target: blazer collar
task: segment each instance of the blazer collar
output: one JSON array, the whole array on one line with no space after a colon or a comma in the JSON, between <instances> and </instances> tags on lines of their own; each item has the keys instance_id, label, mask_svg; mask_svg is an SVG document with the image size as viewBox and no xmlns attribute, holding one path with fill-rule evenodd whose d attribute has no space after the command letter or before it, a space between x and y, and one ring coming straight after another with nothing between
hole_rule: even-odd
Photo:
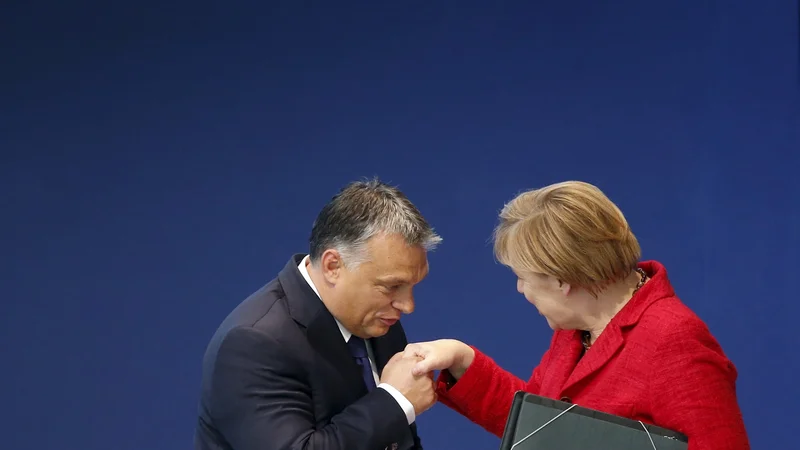
<instances>
[{"instance_id":1,"label":"blazer collar","mask_svg":"<svg viewBox=\"0 0 800 450\"><path fill-rule=\"evenodd\" d=\"M559 345L560 363L575 368L571 373L567 372L566 382L563 386L562 392L576 384L601 368L619 351L624 344L624 329L635 325L650 306L661 299L673 296L674 291L668 279L666 270L663 265L655 261L645 261L638 264L638 267L643 269L650 279L612 319L591 349L580 359L582 349L581 338L581 332L577 330L565 331Z\"/></svg>"},{"instance_id":2,"label":"blazer collar","mask_svg":"<svg viewBox=\"0 0 800 450\"><path fill-rule=\"evenodd\" d=\"M644 270L650 279L631 299L619 313L612 319L611 323L622 328L628 327L637 323L645 311L654 303L662 299L674 296L674 290L669 280L665 267L661 264L655 261L646 261L638 263L638 267Z\"/></svg>"}]
</instances>

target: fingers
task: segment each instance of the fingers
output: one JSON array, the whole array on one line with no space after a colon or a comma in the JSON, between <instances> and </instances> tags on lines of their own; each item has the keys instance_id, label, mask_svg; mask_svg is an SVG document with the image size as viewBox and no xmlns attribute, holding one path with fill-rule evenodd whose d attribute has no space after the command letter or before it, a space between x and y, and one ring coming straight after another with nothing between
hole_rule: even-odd
<instances>
[{"instance_id":1,"label":"fingers","mask_svg":"<svg viewBox=\"0 0 800 450\"><path fill-rule=\"evenodd\" d=\"M403 353L404 357L413 358L417 358L418 362L414 366L412 370L412 375L419 376L429 374L433 371L441 369L441 367L438 367L441 363L439 355L433 350L433 346L428 343L413 343L407 345Z\"/></svg>"},{"instance_id":2,"label":"fingers","mask_svg":"<svg viewBox=\"0 0 800 450\"><path fill-rule=\"evenodd\" d=\"M412 375L419 376L430 373L434 370L438 370L435 366L436 361L432 359L422 359L415 364L412 370Z\"/></svg>"},{"instance_id":3,"label":"fingers","mask_svg":"<svg viewBox=\"0 0 800 450\"><path fill-rule=\"evenodd\" d=\"M408 344L405 348L404 353L403 351L404 356L409 357L418 357L425 358L429 352L429 350L426 345L420 344Z\"/></svg>"},{"instance_id":4,"label":"fingers","mask_svg":"<svg viewBox=\"0 0 800 450\"><path fill-rule=\"evenodd\" d=\"M404 366L413 368L413 364L424 359L420 356L412 355L408 356L403 350L394 354L389 360L384 367L399 367Z\"/></svg>"}]
</instances>

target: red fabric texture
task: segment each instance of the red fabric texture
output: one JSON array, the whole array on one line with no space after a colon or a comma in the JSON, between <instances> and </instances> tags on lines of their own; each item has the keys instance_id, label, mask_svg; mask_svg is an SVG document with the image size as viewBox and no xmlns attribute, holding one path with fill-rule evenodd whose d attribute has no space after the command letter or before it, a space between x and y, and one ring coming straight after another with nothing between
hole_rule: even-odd
<instances>
[{"instance_id":1,"label":"red fabric texture","mask_svg":"<svg viewBox=\"0 0 800 450\"><path fill-rule=\"evenodd\" d=\"M735 391L737 372L703 321L677 298L662 265L654 260L638 264L651 278L612 320L588 352L581 358L582 345L579 330L561 330L554 333L550 346L527 382L502 369L489 357L476 349L474 362L449 391L441 375L436 386L440 401L497 436L501 437L515 392L521 390L546 397L568 401L578 405L678 431L689 437L689 450L750 450L749 443Z\"/></svg>"}]
</instances>

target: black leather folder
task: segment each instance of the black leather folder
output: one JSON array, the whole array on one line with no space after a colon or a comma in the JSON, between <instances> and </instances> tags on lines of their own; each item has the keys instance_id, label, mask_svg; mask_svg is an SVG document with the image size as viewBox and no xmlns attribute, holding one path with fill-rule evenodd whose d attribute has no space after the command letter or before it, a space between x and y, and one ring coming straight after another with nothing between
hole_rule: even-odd
<instances>
[{"instance_id":1,"label":"black leather folder","mask_svg":"<svg viewBox=\"0 0 800 450\"><path fill-rule=\"evenodd\" d=\"M570 403L555 400L520 391L515 394L502 439L500 450L678 450L688 450L688 439L682 434L660 427L586 408Z\"/></svg>"}]
</instances>

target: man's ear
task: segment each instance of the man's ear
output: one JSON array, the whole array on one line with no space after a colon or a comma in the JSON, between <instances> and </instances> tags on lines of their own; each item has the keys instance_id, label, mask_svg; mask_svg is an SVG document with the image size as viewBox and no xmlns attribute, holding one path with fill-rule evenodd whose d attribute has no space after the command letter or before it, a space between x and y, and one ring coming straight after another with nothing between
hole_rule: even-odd
<instances>
[{"instance_id":1,"label":"man's ear","mask_svg":"<svg viewBox=\"0 0 800 450\"><path fill-rule=\"evenodd\" d=\"M329 249L324 251L320 258L320 269L326 281L334 286L341 277L344 266L341 256L337 250L333 249Z\"/></svg>"}]
</instances>

